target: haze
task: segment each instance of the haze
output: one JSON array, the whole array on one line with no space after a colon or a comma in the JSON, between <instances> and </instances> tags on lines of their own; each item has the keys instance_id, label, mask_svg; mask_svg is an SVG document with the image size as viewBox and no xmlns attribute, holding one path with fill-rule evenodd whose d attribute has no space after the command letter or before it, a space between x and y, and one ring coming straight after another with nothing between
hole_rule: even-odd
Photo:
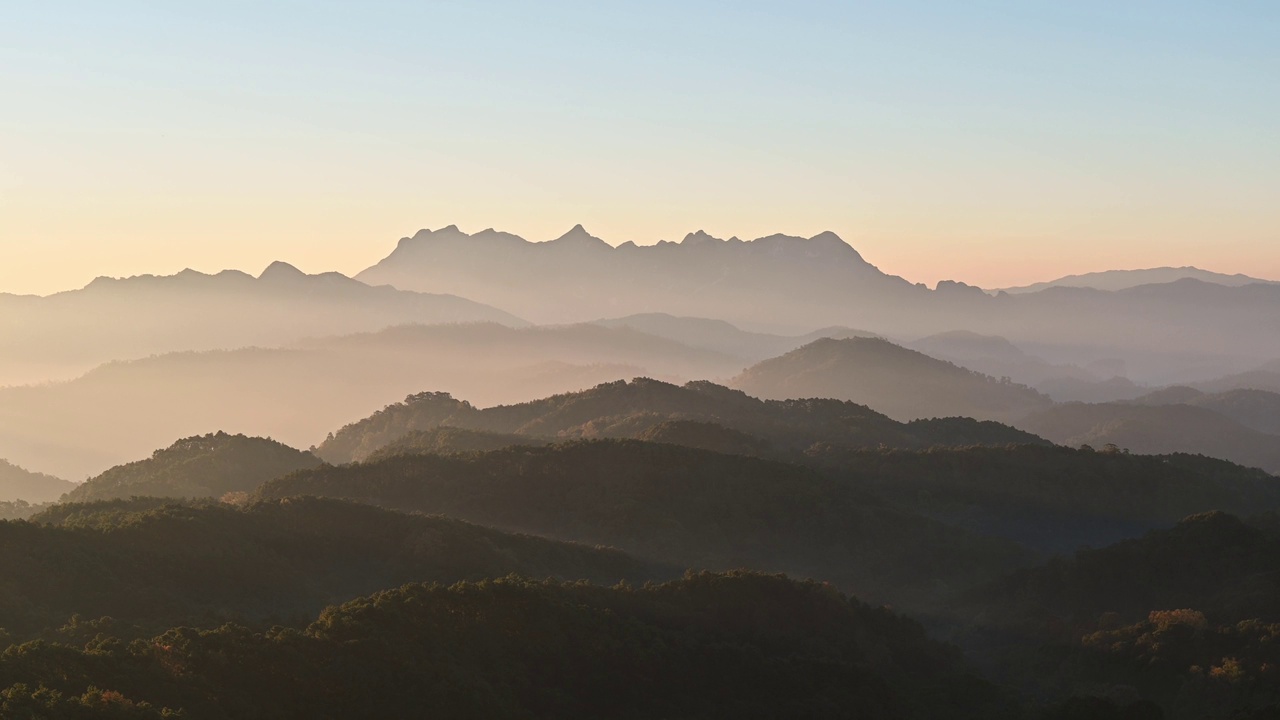
<instances>
[{"instance_id":1,"label":"haze","mask_svg":"<svg viewBox=\"0 0 1280 720\"><path fill-rule=\"evenodd\" d=\"M700 227L719 237L836 231L882 269L920 283L951 278L986 287L1016 286L1087 271L1175 265L1280 279L1280 90L1276 83L1279 10L1272 3L1140 3L732 3L266 3L64 3L12 4L0 10L0 93L6 100L0 118L0 290L40 294L80 287L96 276L236 268L255 273L278 258L307 270L355 273L384 256L400 236L454 222L473 233L489 226L546 241L579 222L612 243L675 240Z\"/></svg>"}]
</instances>

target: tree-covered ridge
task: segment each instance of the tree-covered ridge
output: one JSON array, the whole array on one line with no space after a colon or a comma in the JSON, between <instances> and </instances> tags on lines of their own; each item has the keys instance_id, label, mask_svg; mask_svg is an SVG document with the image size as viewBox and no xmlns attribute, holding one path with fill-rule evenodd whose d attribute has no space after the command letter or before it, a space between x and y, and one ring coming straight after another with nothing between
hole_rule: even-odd
<instances>
[{"instance_id":1,"label":"tree-covered ridge","mask_svg":"<svg viewBox=\"0 0 1280 720\"><path fill-rule=\"evenodd\" d=\"M1026 553L1007 541L982 538L889 506L845 481L800 466L656 443L612 440L570 443L540 448L521 447L466 456L402 455L371 463L319 467L266 482L257 493L265 499L304 495L342 498L400 510L440 513L488 526L593 544L603 544L666 562L709 569L752 568L832 581L864 598L921 604L1026 562Z\"/></svg>"},{"instance_id":2,"label":"tree-covered ridge","mask_svg":"<svg viewBox=\"0 0 1280 720\"><path fill-rule=\"evenodd\" d=\"M140 625L154 632L174 624L215 625L227 619L255 623L274 618L276 622L315 613L323 606L407 582L475 580L515 573L612 583L624 579L636 582L671 577L680 571L631 558L619 552L512 535L446 518L407 515L341 501L300 498L251 505L243 509L203 501L184 505L159 505L155 498L57 506L30 521L0 524L0 626L16 637L33 637L63 624L73 613L88 617L110 616L127 625Z\"/></svg>"},{"instance_id":3,"label":"tree-covered ridge","mask_svg":"<svg viewBox=\"0 0 1280 720\"><path fill-rule=\"evenodd\" d=\"M801 451L819 442L840 447L881 447L923 448L947 445L1045 443L1041 438L1006 426L963 418L903 424L853 402L818 399L767 401L703 380L681 386L645 378L631 380L605 383L584 391L557 395L532 402L480 409L444 393L420 393L340 429L315 450L318 456L334 464L367 459L372 453L410 433L442 426L539 437L586 438L601 437L642 438L656 426L672 420L711 423L764 440L779 450Z\"/></svg>"},{"instance_id":4,"label":"tree-covered ridge","mask_svg":"<svg viewBox=\"0 0 1280 720\"><path fill-rule=\"evenodd\" d=\"M1280 508L1280 478L1220 460L1190 455L1142 456L1113 451L1077 450L1063 447L1022 445L1010 447L936 448L922 451L810 449L809 459L900 508L983 534L1013 539L1046 553L1071 553L1083 546L1099 547L1170 525L1187 516L1215 509L1245 515Z\"/></svg>"},{"instance_id":5,"label":"tree-covered ridge","mask_svg":"<svg viewBox=\"0 0 1280 720\"><path fill-rule=\"evenodd\" d=\"M164 449L158 450L149 458L114 467L85 482L67 495L67 500L75 502L144 496L184 498L220 497L227 493L250 492L264 481L297 470L320 465L320 460L308 452L300 451L269 439L226 434L221 432L185 438Z\"/></svg>"},{"instance_id":6,"label":"tree-covered ridge","mask_svg":"<svg viewBox=\"0 0 1280 720\"><path fill-rule=\"evenodd\" d=\"M439 426L426 430L416 430L371 453L366 460L373 461L402 454L486 452L519 445L534 446L549 444L553 440L532 436L500 433L443 426Z\"/></svg>"},{"instance_id":7,"label":"tree-covered ridge","mask_svg":"<svg viewBox=\"0 0 1280 720\"><path fill-rule=\"evenodd\" d=\"M1216 408L1185 404L1147 405L1131 403L1067 403L1029 416L1018 425L1061 444L1076 446L1085 444L1100 447L1108 443L1143 454L1194 453L1220 458L1273 473L1280 473L1280 436L1260 432L1233 419Z\"/></svg>"},{"instance_id":8,"label":"tree-covered ridge","mask_svg":"<svg viewBox=\"0 0 1280 720\"><path fill-rule=\"evenodd\" d=\"M93 686L131 700L185 711L190 718L327 718L432 716L455 718L893 718L1013 718L1009 700L966 668L955 651L929 640L916 623L848 599L825 586L748 573L690 575L679 581L640 588L530 581L513 578L447 587L411 584L325 610L305 631L278 628L258 633L233 625L203 632L178 627L149 640L126 643L104 634L71 645L34 643L13 647L0 658L0 687L26 686L77 696Z\"/></svg>"},{"instance_id":9,"label":"tree-covered ridge","mask_svg":"<svg viewBox=\"0 0 1280 720\"><path fill-rule=\"evenodd\" d=\"M1071 558L1055 558L1042 565L1014 572L1011 576L968 595L954 610L962 618L983 618L979 623L1018 628L1045 637L1071 641L1109 624L1138 622L1154 610L1191 607L1205 614L1213 623L1233 623L1253 619L1280 623L1280 536L1273 519L1265 517L1249 522L1219 511L1190 516L1175 526L1096 550L1083 550Z\"/></svg>"},{"instance_id":10,"label":"tree-covered ridge","mask_svg":"<svg viewBox=\"0 0 1280 720\"><path fill-rule=\"evenodd\" d=\"M1026 386L996 379L894 344L884 339L855 337L839 339L823 338L785 354L756 364L731 381L732 386L758 397L776 399L817 397L847 400L866 405L899 420L959 416L1008 422L1052 404L1049 398Z\"/></svg>"},{"instance_id":11,"label":"tree-covered ridge","mask_svg":"<svg viewBox=\"0 0 1280 720\"><path fill-rule=\"evenodd\" d=\"M0 503L11 503L17 501L22 501L33 504L38 504L57 500L64 494L76 487L74 483L51 475L29 471L0 458Z\"/></svg>"}]
</instances>

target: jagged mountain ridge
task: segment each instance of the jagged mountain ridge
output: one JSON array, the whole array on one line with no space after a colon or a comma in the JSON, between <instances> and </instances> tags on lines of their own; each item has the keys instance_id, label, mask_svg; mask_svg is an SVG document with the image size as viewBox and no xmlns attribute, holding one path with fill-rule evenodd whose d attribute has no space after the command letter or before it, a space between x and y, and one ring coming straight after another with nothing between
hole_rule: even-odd
<instances>
[{"instance_id":1,"label":"jagged mountain ridge","mask_svg":"<svg viewBox=\"0 0 1280 720\"><path fill-rule=\"evenodd\" d=\"M748 241L718 239L696 232L677 243L611 245L578 227L554 241L534 242L491 229L470 235L450 226L403 238L391 254L355 277L370 283L456 294L517 311L535 323L589 322L597 318L653 313L722 319L749 331L797 334L825 326L855 327L887 337L917 337L960 329L1005 337L1051 362L1084 365L1099 359L1119 358L1127 365L1132 379L1150 385L1201 380L1243 370L1280 356L1280 284L1251 284L1232 288L1191 278L1111 292L1087 288L1054 287L1040 292L994 295L960 282L942 281L935 290L880 271L832 232L808 238L775 235Z\"/></svg>"}]
</instances>

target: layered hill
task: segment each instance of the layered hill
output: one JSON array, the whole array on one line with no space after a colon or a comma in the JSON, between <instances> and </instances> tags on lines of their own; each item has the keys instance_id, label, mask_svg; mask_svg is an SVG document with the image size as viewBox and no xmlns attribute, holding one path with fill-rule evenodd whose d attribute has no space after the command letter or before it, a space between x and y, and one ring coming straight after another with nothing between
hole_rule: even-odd
<instances>
[{"instance_id":1,"label":"layered hill","mask_svg":"<svg viewBox=\"0 0 1280 720\"><path fill-rule=\"evenodd\" d=\"M415 394L364 419L341 428L315 450L320 458L334 464L360 460L412 432L445 426L541 438L647 438L653 427L669 421L688 421L715 425L769 443L778 452L802 452L817 444L839 448L895 447L918 448L953 445L1044 443L1039 437L1003 425L960 418L899 423L866 407L846 401L816 399L767 401L703 380L680 386L647 378L601 384L589 390L562 394L520 404L480 408L442 392Z\"/></svg>"},{"instance_id":2,"label":"layered hill","mask_svg":"<svg viewBox=\"0 0 1280 720\"><path fill-rule=\"evenodd\" d=\"M150 499L59 505L25 523L0 523L0 562L7 569L0 581L0 599L6 630L19 639L54 631L76 613L86 620L108 616L124 628L138 624L151 633L172 625L215 627L229 620L252 623L277 622L319 612L324 606L408 582L452 582L516 574L590 580L607 583L661 579L679 571L635 560L620 553L507 534L448 519L405 515L356 504L304 498L235 508L225 505L167 505Z\"/></svg>"},{"instance_id":3,"label":"layered hill","mask_svg":"<svg viewBox=\"0 0 1280 720\"><path fill-rule=\"evenodd\" d=\"M870 720L920 720L939 717L992 720L1016 717L1006 696L970 672L954 650L927 639L920 626L882 609L873 609L816 584L745 573L692 575L671 583L634 588L529 581L515 578L445 587L415 583L329 608L304 630L251 631L232 625L202 633L183 628L128 645L103 634L92 647L32 644L0 657L0 677L21 685L5 692L6 701L27 709L65 698L67 717L114 711L113 717L160 717L159 708L193 717L403 717L406 708L427 709L449 718L864 718Z\"/></svg>"},{"instance_id":4,"label":"layered hill","mask_svg":"<svg viewBox=\"0 0 1280 720\"><path fill-rule=\"evenodd\" d=\"M590 387L616 378L646 375L682 381L690 378L728 376L742 368L737 360L631 330L588 325L545 328L512 328L496 324L462 325L400 326L372 333L304 341L284 348L170 354L133 362L108 364L71 382L34 387L0 388L0 456L19 464L78 479L143 456L175 439L223 428L276 439L296 447L309 447L343 424L424 388L447 388L478 404L514 403Z\"/></svg>"},{"instance_id":5,"label":"layered hill","mask_svg":"<svg viewBox=\"0 0 1280 720\"><path fill-rule=\"evenodd\" d=\"M114 467L90 479L67 494L66 501L73 502L122 499L133 497L217 498L229 493L244 493L253 491L263 482L297 470L315 467L321 462L313 455L268 439L220 433L184 438L164 449L155 451L149 458Z\"/></svg>"},{"instance_id":6,"label":"layered hill","mask_svg":"<svg viewBox=\"0 0 1280 720\"><path fill-rule=\"evenodd\" d=\"M723 320L675 316L663 313L645 313L616 318L597 320L594 324L617 328L627 327L647 334L669 339L691 347L703 348L740 360L744 366L788 352L821 338L876 337L872 333L845 327L829 327L798 335L789 335L747 331Z\"/></svg>"},{"instance_id":7,"label":"layered hill","mask_svg":"<svg viewBox=\"0 0 1280 720\"><path fill-rule=\"evenodd\" d=\"M858 402L899 420L957 416L1009 422L1049 406L1052 402L1048 398L1025 386L999 380L877 338L849 338L840 340L821 339L779 357L767 360L749 368L730 382L731 386L758 397L773 399L806 398L830 398Z\"/></svg>"},{"instance_id":8,"label":"layered hill","mask_svg":"<svg viewBox=\"0 0 1280 720\"><path fill-rule=\"evenodd\" d=\"M1257 283L1266 284L1280 284L1276 281L1256 278L1241 274L1218 273L1187 266L1183 267L1166 267L1132 270L1113 270L1065 276L1054 280L1018 287L1006 288L1001 291L1013 294L1041 291L1052 287L1088 288L1111 291L1123 290L1143 285L1168 283L1188 279L1230 287L1238 287Z\"/></svg>"},{"instance_id":9,"label":"layered hill","mask_svg":"<svg viewBox=\"0 0 1280 720\"><path fill-rule=\"evenodd\" d=\"M1205 393L1190 387L1179 386L1164 389L1138 398L1135 403L1149 405L1187 404L1212 410L1256 431L1272 435L1280 435L1280 393L1251 389L1236 389L1218 393Z\"/></svg>"},{"instance_id":10,"label":"layered hill","mask_svg":"<svg viewBox=\"0 0 1280 720\"><path fill-rule=\"evenodd\" d=\"M630 242L614 247L578 227L554 241L537 243L491 229L470 236L451 226L402 239L391 254L356 277L371 283L459 295L501 307L519 308L532 322L576 322L649 313L721 319L751 331L798 335L819 327L853 327L888 337L918 337L960 329L1004 337L1053 363L1084 366L1101 359L1123 360L1133 381L1147 385L1200 380L1240 371L1280 355L1280 285L1256 283L1235 287L1190 278L1111 291L1076 287L1053 287L1037 292L993 295L962 283L943 281L933 290L881 272L836 235L827 232L810 238L776 235L749 241L719 240L699 231L679 241L640 246Z\"/></svg>"},{"instance_id":11,"label":"layered hill","mask_svg":"<svg viewBox=\"0 0 1280 720\"><path fill-rule=\"evenodd\" d=\"M1026 445L1014 447L937 448L925 451L889 451L869 450L815 454L811 457L857 486L906 511L927 516L979 534L1011 539L1044 554L1069 554L1083 546L1099 547L1172 525L1185 516L1218 509L1244 515L1280 508L1280 478L1224 461L1193 455L1146 456L1042 446Z\"/></svg>"},{"instance_id":12,"label":"layered hill","mask_svg":"<svg viewBox=\"0 0 1280 720\"><path fill-rule=\"evenodd\" d=\"M302 495L341 498L399 510L438 513L501 529L591 544L604 544L663 562L708 569L752 568L828 580L869 600L920 603L1025 562L1025 553L1010 543L982 538L891 507L849 484L798 466L669 445L631 441L593 441L538 448L516 448L466 456L402 455L375 462L304 470L263 484L256 497L271 499Z\"/></svg>"},{"instance_id":13,"label":"layered hill","mask_svg":"<svg viewBox=\"0 0 1280 720\"><path fill-rule=\"evenodd\" d=\"M37 504L56 500L77 486L73 483L47 474L29 471L0 459L0 502L24 501L28 503Z\"/></svg>"},{"instance_id":14,"label":"layered hill","mask_svg":"<svg viewBox=\"0 0 1280 720\"><path fill-rule=\"evenodd\" d=\"M188 270L173 276L141 276L121 279L99 278L82 289L43 297L0 295L0 386L70 378L108 361L140 358L167 352L232 349L249 346L279 346L310 337L376 331L389 326L410 323L494 322L520 327L528 323L501 310L455 296L429 291L423 293L371 286L336 273L309 276L286 263L274 263L256 278L236 270L210 275Z\"/></svg>"},{"instance_id":15,"label":"layered hill","mask_svg":"<svg viewBox=\"0 0 1280 720\"><path fill-rule=\"evenodd\" d=\"M1098 448L1109 445L1141 454L1195 453L1228 460L1245 466L1261 468L1273 474L1280 473L1280 436L1263 433L1246 426L1212 409L1184 404L1148 405L1125 403L1090 404L1072 403L1053 407L1026 417L1018 423L1020 427L1058 443L1073 446L1088 445Z\"/></svg>"}]
</instances>

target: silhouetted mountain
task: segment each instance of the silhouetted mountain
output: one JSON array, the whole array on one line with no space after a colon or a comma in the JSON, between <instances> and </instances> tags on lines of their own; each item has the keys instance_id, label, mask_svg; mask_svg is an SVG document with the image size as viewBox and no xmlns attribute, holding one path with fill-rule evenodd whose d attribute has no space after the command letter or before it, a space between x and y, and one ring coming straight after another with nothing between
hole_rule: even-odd
<instances>
[{"instance_id":1,"label":"silhouetted mountain","mask_svg":"<svg viewBox=\"0 0 1280 720\"><path fill-rule=\"evenodd\" d=\"M455 296L401 291L388 287L373 287L336 273L306 275L288 264L276 262L257 278L231 269L212 276L190 270L169 277L141 276L123 279L99 278L82 289L43 297L0 294L0 386L69 378L104 362L138 358L165 352L230 349L248 346L279 346L308 337L380 330L388 326L409 323L495 322L513 326L528 325L523 320L491 307Z\"/></svg>"},{"instance_id":2,"label":"silhouetted mountain","mask_svg":"<svg viewBox=\"0 0 1280 720\"><path fill-rule=\"evenodd\" d=\"M1045 554L1070 553L1083 546L1099 547L1170 525L1188 515L1218 509L1244 514L1280 508L1280 478L1223 461L1192 455L1149 456L1025 445L1014 447L941 448L924 451L855 451L816 453L812 457L848 481L906 511L927 516L979 534L1011 539Z\"/></svg>"},{"instance_id":3,"label":"silhouetted mountain","mask_svg":"<svg viewBox=\"0 0 1280 720\"><path fill-rule=\"evenodd\" d=\"M834 400L761 401L744 393L701 380L681 386L639 377L630 382L619 381L602 384L588 390L515 405L478 408L447 393L419 393L338 430L315 450L318 456L334 464L360 460L412 432L447 426L542 438L648 438L655 427L671 420L714 424L771 445L777 452L803 452L818 443L837 448L873 448L878 447L923 448L954 445L1001 445L1045 442L1038 437L1004 425L961 418L900 423L858 404Z\"/></svg>"},{"instance_id":4,"label":"silhouetted mountain","mask_svg":"<svg viewBox=\"0 0 1280 720\"><path fill-rule=\"evenodd\" d=\"M698 232L680 242L643 246L627 243L614 248L578 229L562 240L535 244L491 229L470 236L452 226L403 239L389 256L357 277L402 288L448 292L519 311L535 322L582 322L601 317L656 313L720 319L750 331L798 334L817 326L856 327L885 337L918 337L963 328L980 334L1001 336L1052 364L1086 366L1099 359L1120 359L1135 383L1150 385L1197 380L1237 372L1280 355L1280 283L1228 287L1191 278L1111 292L1087 288L1054 287L1040 292L992 295L962 283L943 281L933 290L881 272L835 235L827 232L809 239L776 235L752 241L722 241Z\"/></svg>"},{"instance_id":5,"label":"silhouetted mountain","mask_svg":"<svg viewBox=\"0 0 1280 720\"><path fill-rule=\"evenodd\" d=\"M785 355L759 363L732 380L730 385L752 395L772 399L821 397L848 400L862 404L900 420L923 418L961 416L987 420L1011 421L1050 405L1051 400L1027 387L996 379L876 338L851 338L842 340L821 339Z\"/></svg>"},{"instance_id":6,"label":"silhouetted mountain","mask_svg":"<svg viewBox=\"0 0 1280 720\"><path fill-rule=\"evenodd\" d=\"M1079 551L1072 559L1057 558L1034 568L1017 571L1007 578L968 595L959 605L992 624L1017 626L1066 639L1094 631L1107 612L1116 614L1110 622L1129 623L1145 619L1152 610L1190 608L1202 611L1215 622L1232 622L1256 618L1269 622L1280 622L1280 535L1219 511L1190 516L1173 527L1100 549Z\"/></svg>"},{"instance_id":7,"label":"silhouetted mountain","mask_svg":"<svg viewBox=\"0 0 1280 720\"><path fill-rule=\"evenodd\" d=\"M626 329L611 329L593 325L516 329L494 324L400 326L375 333L305 341L286 348L171 354L134 362L108 364L72 382L35 387L0 388L0 457L78 479L144 455L176 438L226 428L276 439L296 447L308 447L339 426L423 388L447 387L475 403L488 404L517 402L590 387L620 377L650 375L681 381L691 378L727 376L742 369L737 360Z\"/></svg>"},{"instance_id":8,"label":"silhouetted mountain","mask_svg":"<svg viewBox=\"0 0 1280 720\"><path fill-rule=\"evenodd\" d=\"M66 496L70 502L118 499L142 496L186 498L217 498L229 493L254 491L262 482L300 469L313 467L321 463L315 456L268 439L218 433L180 439L168 448L155 451L150 458L114 467L78 486Z\"/></svg>"},{"instance_id":9,"label":"silhouetted mountain","mask_svg":"<svg viewBox=\"0 0 1280 720\"><path fill-rule=\"evenodd\" d=\"M707 718L812 718L884 720L998 720L1015 717L1009 697L970 672L954 649L930 641L916 623L848 599L821 585L747 573L693 575L663 585L602 587L511 578L449 586L411 584L327 609L303 631L278 628L262 634L232 624L203 634L183 627L129 645L104 633L89 643L28 644L0 657L0 677L18 685L4 692L10 707L42 710L30 717L159 718L160 709L198 718L286 717L311 718L403 717L422 708L446 718Z\"/></svg>"},{"instance_id":10,"label":"silhouetted mountain","mask_svg":"<svg viewBox=\"0 0 1280 720\"><path fill-rule=\"evenodd\" d=\"M799 319L789 305L778 305L760 292L767 287L769 296L804 293L830 296L830 287L854 278L864 287L858 289L886 295L878 305L913 287L905 281L879 272L832 232L806 238L775 235L751 241L719 240L702 233L689 234L682 242L640 246L628 242L615 248L577 227L557 240L533 244L513 235L488 229L470 236L451 226L402 239L390 256L356 276L363 281L409 289L430 287L437 292L453 292L466 287L476 297L504 300L535 322L580 322L607 314L665 313L750 322L755 330L767 326L790 329Z\"/></svg>"},{"instance_id":11,"label":"silhouetted mountain","mask_svg":"<svg viewBox=\"0 0 1280 720\"><path fill-rule=\"evenodd\" d=\"M266 499L303 495L343 498L399 510L440 513L497 528L592 544L604 544L659 561L708 569L747 567L829 580L865 598L918 604L1026 561L1024 553L1011 543L975 536L889 506L843 482L797 466L670 445L617 440L574 443L542 448L515 448L476 455L402 455L371 463L321 467L272 480L261 487L257 496Z\"/></svg>"},{"instance_id":12,"label":"silhouetted mountain","mask_svg":"<svg viewBox=\"0 0 1280 720\"><path fill-rule=\"evenodd\" d=\"M306 497L236 508L225 505L163 505L154 497L135 500L58 505L25 523L0 523L0 562L7 569L0 580L0 602L7 631L23 639L54 630L75 613L86 619L109 616L122 625L137 624L152 632L176 623L215 627L230 619L255 623L279 621L315 613L327 605L407 582L452 582L518 573L605 582L662 579L680 571L638 561L617 552L511 535L449 519L405 515L354 504Z\"/></svg>"},{"instance_id":13,"label":"silhouetted mountain","mask_svg":"<svg viewBox=\"0 0 1280 720\"><path fill-rule=\"evenodd\" d=\"M1280 436L1280 393L1249 389L1237 389L1219 393L1207 394L1193 388L1176 386L1151 393L1135 400L1138 404L1153 405L1187 404L1212 410L1245 426L1263 433Z\"/></svg>"},{"instance_id":14,"label":"silhouetted mountain","mask_svg":"<svg viewBox=\"0 0 1280 720\"><path fill-rule=\"evenodd\" d=\"M1240 389L1248 389L1263 390L1275 393L1280 393L1280 360L1275 360L1250 370L1206 381L1191 383L1197 389L1210 393L1220 393Z\"/></svg>"},{"instance_id":15,"label":"silhouetted mountain","mask_svg":"<svg viewBox=\"0 0 1280 720\"><path fill-rule=\"evenodd\" d=\"M1129 403L1086 404L1072 403L1053 407L1024 418L1017 426L1058 443L1071 446L1089 445L1099 448L1109 444L1125 450L1144 454L1195 453L1228 460L1245 466L1261 468L1273 474L1280 473L1280 437L1259 432L1211 409L1182 404L1168 405L1144 405Z\"/></svg>"},{"instance_id":16,"label":"silhouetted mountain","mask_svg":"<svg viewBox=\"0 0 1280 720\"><path fill-rule=\"evenodd\" d=\"M1003 337L986 335L965 331L953 331L929 336L906 344L911 349L996 378L1008 378L1016 383L1027 385L1059 402L1079 401L1100 402L1127 399L1137 396L1143 390L1126 378L1113 377L1100 368L1094 369L1068 364L1054 364L1027 353Z\"/></svg>"},{"instance_id":17,"label":"silhouetted mountain","mask_svg":"<svg viewBox=\"0 0 1280 720\"><path fill-rule=\"evenodd\" d=\"M821 338L876 337L872 333L841 327L831 327L796 336L744 331L725 321L700 318L678 317L662 313L648 313L595 321L596 324L612 327L627 327L648 334L673 340L688 346L710 350L742 360L745 365L785 353Z\"/></svg>"},{"instance_id":18,"label":"silhouetted mountain","mask_svg":"<svg viewBox=\"0 0 1280 720\"><path fill-rule=\"evenodd\" d=\"M1256 283L1271 284L1280 284L1280 282L1255 278L1240 274L1223 274L1192 267L1163 267L1135 270L1113 270L1066 276L1052 281L1042 282L1020 287L1006 288L1001 291L1013 294L1034 292L1054 287L1088 288L1110 291L1123 290L1143 285L1168 283L1188 279L1231 287L1237 287Z\"/></svg>"},{"instance_id":19,"label":"silhouetted mountain","mask_svg":"<svg viewBox=\"0 0 1280 720\"><path fill-rule=\"evenodd\" d=\"M0 502L9 502L20 500L36 504L57 500L65 493L77 487L74 483L46 474L29 471L0 459Z\"/></svg>"}]
</instances>

